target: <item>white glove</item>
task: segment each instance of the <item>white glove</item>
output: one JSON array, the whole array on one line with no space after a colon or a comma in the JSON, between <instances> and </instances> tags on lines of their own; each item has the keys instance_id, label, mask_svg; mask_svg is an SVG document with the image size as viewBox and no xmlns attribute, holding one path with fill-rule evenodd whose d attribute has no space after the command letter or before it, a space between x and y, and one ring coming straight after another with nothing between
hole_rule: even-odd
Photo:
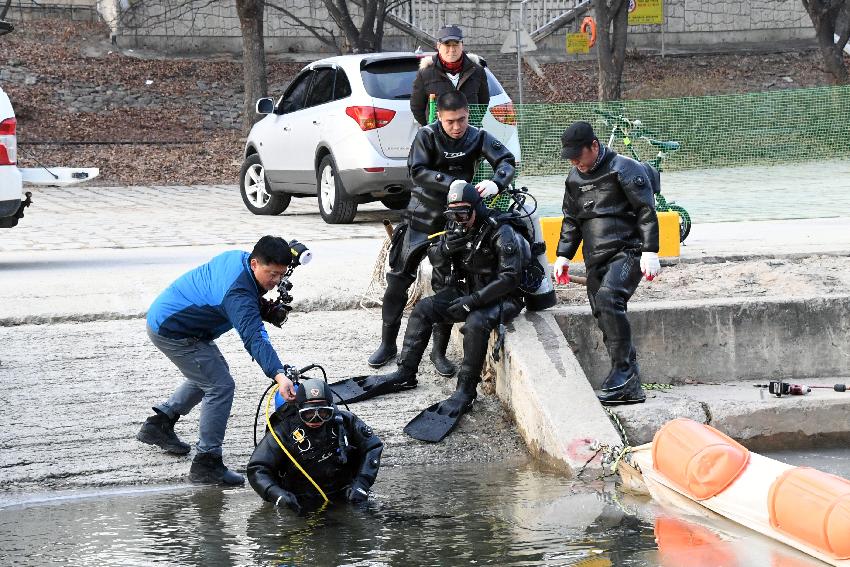
<instances>
[{"instance_id":1,"label":"white glove","mask_svg":"<svg viewBox=\"0 0 850 567\"><path fill-rule=\"evenodd\" d=\"M451 183L449 187L450 192L454 192L456 191L461 195L465 186L468 182L462 179L457 179Z\"/></svg>"},{"instance_id":2,"label":"white glove","mask_svg":"<svg viewBox=\"0 0 850 567\"><path fill-rule=\"evenodd\" d=\"M660 271L660 264L658 254L653 252L643 252L640 261L640 268L647 281L652 281Z\"/></svg>"},{"instance_id":3,"label":"white glove","mask_svg":"<svg viewBox=\"0 0 850 567\"><path fill-rule=\"evenodd\" d=\"M478 191L480 196L483 198L487 198L497 194L499 190L498 186L491 180L483 180L478 183L475 187Z\"/></svg>"},{"instance_id":4,"label":"white glove","mask_svg":"<svg viewBox=\"0 0 850 567\"><path fill-rule=\"evenodd\" d=\"M569 268L569 261L566 257L558 256L553 265L553 273L555 276L556 282L560 284L568 284L570 280L568 272Z\"/></svg>"}]
</instances>

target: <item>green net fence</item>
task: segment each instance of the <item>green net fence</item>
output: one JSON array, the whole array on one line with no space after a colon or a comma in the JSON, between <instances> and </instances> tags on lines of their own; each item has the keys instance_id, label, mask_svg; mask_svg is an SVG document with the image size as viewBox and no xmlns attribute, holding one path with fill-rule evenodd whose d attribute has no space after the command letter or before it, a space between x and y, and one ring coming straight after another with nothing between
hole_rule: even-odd
<instances>
[{"instance_id":1,"label":"green net fence","mask_svg":"<svg viewBox=\"0 0 850 567\"><path fill-rule=\"evenodd\" d=\"M560 158L560 135L572 121L583 120L590 121L602 143L608 143L613 131L613 145L619 152L632 155L626 144L630 144L638 160L650 161L657 157L660 148L649 141L677 141L681 146L677 149L666 149L662 165L664 170L719 168L798 161L818 160L850 156L850 86L784 90L746 94L670 99L558 104L528 104L514 107L521 151L521 175L526 176L565 174L570 165ZM484 163L476 178L489 177L492 173ZM495 123L494 133L505 124ZM484 121L485 129L492 118L488 116Z\"/></svg>"}]
</instances>

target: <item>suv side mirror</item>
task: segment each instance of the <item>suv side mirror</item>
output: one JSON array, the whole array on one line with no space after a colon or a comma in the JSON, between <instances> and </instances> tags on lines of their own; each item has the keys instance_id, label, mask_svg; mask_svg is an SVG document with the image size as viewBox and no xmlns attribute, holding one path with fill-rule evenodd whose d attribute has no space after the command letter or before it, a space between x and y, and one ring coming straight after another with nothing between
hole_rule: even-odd
<instances>
[{"instance_id":1,"label":"suv side mirror","mask_svg":"<svg viewBox=\"0 0 850 567\"><path fill-rule=\"evenodd\" d=\"M258 99L256 105L256 112L259 114L272 114L274 111L274 102L272 98L267 97Z\"/></svg>"}]
</instances>

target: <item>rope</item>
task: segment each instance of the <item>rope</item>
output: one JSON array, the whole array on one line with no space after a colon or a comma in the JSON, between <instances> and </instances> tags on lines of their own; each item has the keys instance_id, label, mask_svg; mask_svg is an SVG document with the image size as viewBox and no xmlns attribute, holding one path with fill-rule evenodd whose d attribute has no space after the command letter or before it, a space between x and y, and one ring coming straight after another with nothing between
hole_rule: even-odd
<instances>
[{"instance_id":1,"label":"rope","mask_svg":"<svg viewBox=\"0 0 850 567\"><path fill-rule=\"evenodd\" d=\"M388 260L391 239L387 235L376 258L371 278L366 290L362 295L359 305L364 309L382 305L384 295L386 288L386 275L389 267ZM415 279L408 291L408 300L404 309L410 309L422 298L425 292L425 288L421 265L417 269Z\"/></svg>"}]
</instances>

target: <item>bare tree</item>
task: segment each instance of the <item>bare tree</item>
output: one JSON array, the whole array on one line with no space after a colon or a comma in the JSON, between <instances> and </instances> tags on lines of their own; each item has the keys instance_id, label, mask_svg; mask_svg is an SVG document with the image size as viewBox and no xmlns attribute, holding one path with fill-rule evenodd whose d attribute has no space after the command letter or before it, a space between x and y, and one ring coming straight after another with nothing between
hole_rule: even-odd
<instances>
[{"instance_id":1,"label":"bare tree","mask_svg":"<svg viewBox=\"0 0 850 567\"><path fill-rule=\"evenodd\" d=\"M353 53L365 53L381 51L382 45L385 19L390 10L403 2L404 0L322 0L325 6L334 21L343 33L346 39L349 51ZM359 28L351 14L350 4L358 6L362 11L362 18Z\"/></svg>"},{"instance_id":2,"label":"bare tree","mask_svg":"<svg viewBox=\"0 0 850 567\"><path fill-rule=\"evenodd\" d=\"M827 70L833 77L833 81L837 84L848 84L848 72L843 59L843 48L847 43L850 36L850 5L847 0L802 0L803 5L808 13L814 25L818 44ZM834 40L837 34L838 40Z\"/></svg>"},{"instance_id":3,"label":"bare tree","mask_svg":"<svg viewBox=\"0 0 850 567\"><path fill-rule=\"evenodd\" d=\"M264 0L236 0L236 6L239 19L242 37L242 53L244 89L243 120L243 129L246 134L260 117L255 111L254 105L257 99L266 96L268 89L266 71L266 65L263 30L264 26Z\"/></svg>"},{"instance_id":4,"label":"bare tree","mask_svg":"<svg viewBox=\"0 0 850 567\"><path fill-rule=\"evenodd\" d=\"M594 0L594 8L597 25L597 41L599 76L599 100L619 100L621 96L621 83L626 51L629 0Z\"/></svg>"}]
</instances>

